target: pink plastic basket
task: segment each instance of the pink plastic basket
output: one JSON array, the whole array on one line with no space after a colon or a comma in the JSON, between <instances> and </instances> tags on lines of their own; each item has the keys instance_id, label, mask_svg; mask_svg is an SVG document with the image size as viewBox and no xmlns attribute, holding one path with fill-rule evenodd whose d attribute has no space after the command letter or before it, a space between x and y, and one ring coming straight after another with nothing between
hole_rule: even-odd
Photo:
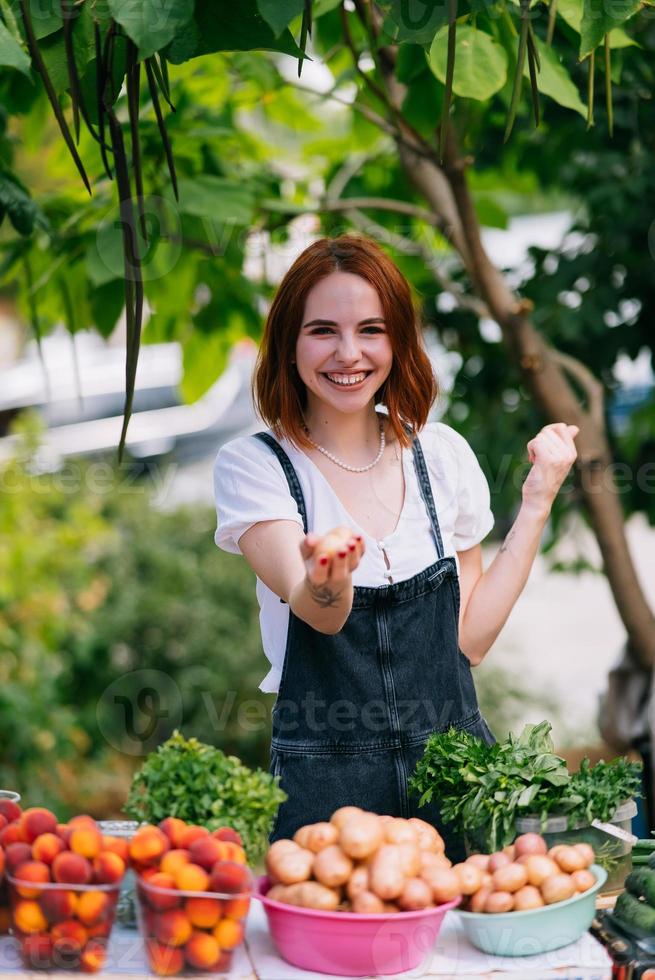
<instances>
[{"instance_id":1,"label":"pink plastic basket","mask_svg":"<svg viewBox=\"0 0 655 980\"><path fill-rule=\"evenodd\" d=\"M292 965L311 971L355 977L367 977L399 973L414 969L432 952L446 912L459 904L459 898L431 909L391 914L359 914L344 912L325 912L288 905L266 898L271 884L267 875L258 879L255 895L264 905L272 938L281 956Z\"/></svg>"}]
</instances>

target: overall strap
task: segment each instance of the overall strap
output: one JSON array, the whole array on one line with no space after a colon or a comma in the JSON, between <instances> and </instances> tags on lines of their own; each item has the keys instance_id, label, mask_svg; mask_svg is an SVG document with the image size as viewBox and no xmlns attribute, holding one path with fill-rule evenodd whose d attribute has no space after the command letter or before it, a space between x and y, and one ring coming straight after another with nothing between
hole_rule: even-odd
<instances>
[{"instance_id":1,"label":"overall strap","mask_svg":"<svg viewBox=\"0 0 655 980\"><path fill-rule=\"evenodd\" d=\"M297 474L287 454L277 441L268 433L263 431L255 434L255 437L259 439L267 445L276 455L280 463L288 484L292 496L297 504L303 523L304 533L308 534L308 522L304 498Z\"/></svg>"},{"instance_id":2,"label":"overall strap","mask_svg":"<svg viewBox=\"0 0 655 980\"><path fill-rule=\"evenodd\" d=\"M438 558L444 557L444 550L433 494L422 448L416 435L412 443L414 462L421 494L424 500L433 530Z\"/></svg>"}]
</instances>

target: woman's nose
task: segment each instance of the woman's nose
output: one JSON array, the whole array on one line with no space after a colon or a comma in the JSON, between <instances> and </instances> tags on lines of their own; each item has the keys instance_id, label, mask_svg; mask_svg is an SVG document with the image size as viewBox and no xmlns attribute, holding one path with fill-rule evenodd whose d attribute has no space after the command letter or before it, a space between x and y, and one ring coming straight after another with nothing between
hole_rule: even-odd
<instances>
[{"instance_id":1,"label":"woman's nose","mask_svg":"<svg viewBox=\"0 0 655 980\"><path fill-rule=\"evenodd\" d=\"M337 352L337 358L345 364L356 362L360 357L360 347L356 335L342 335L339 341Z\"/></svg>"}]
</instances>

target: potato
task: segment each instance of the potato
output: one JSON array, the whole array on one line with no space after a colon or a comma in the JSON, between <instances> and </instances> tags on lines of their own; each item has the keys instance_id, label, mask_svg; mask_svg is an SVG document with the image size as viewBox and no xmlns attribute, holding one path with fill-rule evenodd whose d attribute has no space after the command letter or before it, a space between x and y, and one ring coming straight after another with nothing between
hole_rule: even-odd
<instances>
[{"instance_id":1,"label":"potato","mask_svg":"<svg viewBox=\"0 0 655 980\"><path fill-rule=\"evenodd\" d=\"M545 904L539 889L535 886L527 884L523 887L514 893L514 910L519 911L523 911L541 907Z\"/></svg>"},{"instance_id":2,"label":"potato","mask_svg":"<svg viewBox=\"0 0 655 980\"><path fill-rule=\"evenodd\" d=\"M481 871L486 872L488 869L490 859L490 855L488 855L477 853L473 853L467 858L465 863L469 863L479 867Z\"/></svg>"},{"instance_id":3,"label":"potato","mask_svg":"<svg viewBox=\"0 0 655 980\"><path fill-rule=\"evenodd\" d=\"M329 846L337 843L339 832L337 827L333 824L329 822L319 822L311 826L307 844L303 845L313 852L317 853Z\"/></svg>"},{"instance_id":4,"label":"potato","mask_svg":"<svg viewBox=\"0 0 655 980\"><path fill-rule=\"evenodd\" d=\"M285 901L289 904L326 911L335 911L341 900L341 895L338 890L329 888L319 883L311 881L307 881L288 886L286 892Z\"/></svg>"},{"instance_id":5,"label":"potato","mask_svg":"<svg viewBox=\"0 0 655 980\"><path fill-rule=\"evenodd\" d=\"M433 899L432 890L426 881L419 877L412 877L407 879L400 895L397 901L398 906L403 910L417 910L426 908L431 904Z\"/></svg>"},{"instance_id":6,"label":"potato","mask_svg":"<svg viewBox=\"0 0 655 980\"><path fill-rule=\"evenodd\" d=\"M537 854L546 854L548 849L546 842L542 836L536 833L528 832L517 837L514 843L516 857L521 857L522 855Z\"/></svg>"},{"instance_id":7,"label":"potato","mask_svg":"<svg viewBox=\"0 0 655 980\"><path fill-rule=\"evenodd\" d=\"M285 902L287 898L285 898L288 886L278 884L271 887L268 891L266 897L276 901Z\"/></svg>"},{"instance_id":8,"label":"potato","mask_svg":"<svg viewBox=\"0 0 655 980\"><path fill-rule=\"evenodd\" d=\"M421 874L425 868L438 868L436 869L449 868L452 866L452 862L442 854L435 854L431 852L421 851L420 850Z\"/></svg>"},{"instance_id":9,"label":"potato","mask_svg":"<svg viewBox=\"0 0 655 980\"><path fill-rule=\"evenodd\" d=\"M582 842L573 845L576 850L582 855L585 862L584 868L588 868L595 862L595 855L592 845Z\"/></svg>"},{"instance_id":10,"label":"potato","mask_svg":"<svg viewBox=\"0 0 655 980\"><path fill-rule=\"evenodd\" d=\"M476 913L480 913L484 912L487 899L491 895L493 888L489 886L482 886L477 892L470 897L469 902L469 911Z\"/></svg>"},{"instance_id":11,"label":"potato","mask_svg":"<svg viewBox=\"0 0 655 980\"><path fill-rule=\"evenodd\" d=\"M372 892L367 890L361 890L352 899L351 908L353 912L361 914L380 914L384 912L385 908L384 902L376 895Z\"/></svg>"},{"instance_id":12,"label":"potato","mask_svg":"<svg viewBox=\"0 0 655 980\"><path fill-rule=\"evenodd\" d=\"M512 862L516 859L515 845L513 844L509 844L502 848L502 852L508 855Z\"/></svg>"},{"instance_id":13,"label":"potato","mask_svg":"<svg viewBox=\"0 0 655 980\"><path fill-rule=\"evenodd\" d=\"M427 822L419 818L411 817L407 821L414 829L418 838L418 845L421 850L425 850L436 853L443 853L445 848L444 842L437 829Z\"/></svg>"},{"instance_id":14,"label":"potato","mask_svg":"<svg viewBox=\"0 0 655 980\"><path fill-rule=\"evenodd\" d=\"M594 886L596 883L596 877L589 869L581 869L572 873L571 877L576 891L583 892Z\"/></svg>"},{"instance_id":15,"label":"potato","mask_svg":"<svg viewBox=\"0 0 655 980\"><path fill-rule=\"evenodd\" d=\"M398 897L401 893L405 883L405 877L402 871L400 850L396 844L386 844L379 848L370 861L370 886L372 891L385 902Z\"/></svg>"},{"instance_id":16,"label":"potato","mask_svg":"<svg viewBox=\"0 0 655 980\"><path fill-rule=\"evenodd\" d=\"M295 833L293 837L293 842L304 848L308 848L309 835L310 835L313 825L306 825L299 828Z\"/></svg>"},{"instance_id":17,"label":"potato","mask_svg":"<svg viewBox=\"0 0 655 980\"><path fill-rule=\"evenodd\" d=\"M353 861L342 850L338 845L331 845L318 852L313 859L312 872L317 881L330 888L338 887L348 881L353 870Z\"/></svg>"},{"instance_id":18,"label":"potato","mask_svg":"<svg viewBox=\"0 0 655 980\"><path fill-rule=\"evenodd\" d=\"M494 914L505 913L511 911L514 906L514 899L512 894L504 891L493 891L488 896L484 906L484 912Z\"/></svg>"},{"instance_id":19,"label":"potato","mask_svg":"<svg viewBox=\"0 0 655 980\"><path fill-rule=\"evenodd\" d=\"M365 811L358 807L352 806L344 806L335 811L330 818L330 823L334 824L339 830L352 816L361 816Z\"/></svg>"},{"instance_id":20,"label":"potato","mask_svg":"<svg viewBox=\"0 0 655 980\"><path fill-rule=\"evenodd\" d=\"M407 842L396 845L399 847L401 867L403 874L409 878L414 877L419 875L422 867L421 858L421 853L417 845Z\"/></svg>"},{"instance_id":21,"label":"potato","mask_svg":"<svg viewBox=\"0 0 655 980\"><path fill-rule=\"evenodd\" d=\"M483 873L479 868L472 864L464 862L454 865L452 870L457 874L459 881L461 894L467 896L472 895L480 889L482 882Z\"/></svg>"},{"instance_id":22,"label":"potato","mask_svg":"<svg viewBox=\"0 0 655 980\"><path fill-rule=\"evenodd\" d=\"M495 891L504 891L513 893L524 887L528 882L528 873L526 867L515 862L513 862L508 865L498 868L493 874L493 886Z\"/></svg>"},{"instance_id":23,"label":"potato","mask_svg":"<svg viewBox=\"0 0 655 980\"><path fill-rule=\"evenodd\" d=\"M392 902L384 902L384 914L398 914L401 910L397 904Z\"/></svg>"},{"instance_id":24,"label":"potato","mask_svg":"<svg viewBox=\"0 0 655 980\"><path fill-rule=\"evenodd\" d=\"M352 901L356 895L363 891L369 891L369 873L368 868L364 865L360 865L355 867L346 885L346 891L348 898Z\"/></svg>"},{"instance_id":25,"label":"potato","mask_svg":"<svg viewBox=\"0 0 655 980\"><path fill-rule=\"evenodd\" d=\"M581 852L576 848L572 846L562 846L558 851L555 860L561 870L569 874L575 871L584 869L585 865L585 858Z\"/></svg>"},{"instance_id":26,"label":"potato","mask_svg":"<svg viewBox=\"0 0 655 980\"><path fill-rule=\"evenodd\" d=\"M274 883L289 885L307 880L310 876L314 859L314 854L291 841L280 841L274 843L269 850L266 857L266 868ZM276 846L281 844L285 844L284 848Z\"/></svg>"},{"instance_id":27,"label":"potato","mask_svg":"<svg viewBox=\"0 0 655 980\"><path fill-rule=\"evenodd\" d=\"M552 859L545 855L535 855L529 855L525 866L527 870L529 884L539 887L545 879L559 872L559 866Z\"/></svg>"},{"instance_id":28,"label":"potato","mask_svg":"<svg viewBox=\"0 0 655 980\"><path fill-rule=\"evenodd\" d=\"M565 873L559 873L546 878L541 884L540 889L544 902L548 905L569 899L575 894L575 886L572 877Z\"/></svg>"},{"instance_id":29,"label":"potato","mask_svg":"<svg viewBox=\"0 0 655 980\"><path fill-rule=\"evenodd\" d=\"M556 856L563 846L564 847L569 846L564 844L558 844L551 847L547 852L547 856L556 861Z\"/></svg>"},{"instance_id":30,"label":"potato","mask_svg":"<svg viewBox=\"0 0 655 980\"><path fill-rule=\"evenodd\" d=\"M376 814L370 813L363 813L359 816L353 816L341 825L338 834L338 843L345 854L354 859L363 859L374 853L382 843L384 838L383 825Z\"/></svg>"},{"instance_id":31,"label":"potato","mask_svg":"<svg viewBox=\"0 0 655 980\"><path fill-rule=\"evenodd\" d=\"M431 887L434 900L437 904L442 904L449 901L461 895L461 887L459 878L456 872L451 868L442 868L440 869L427 869L422 872L421 876L428 884Z\"/></svg>"},{"instance_id":32,"label":"potato","mask_svg":"<svg viewBox=\"0 0 655 980\"><path fill-rule=\"evenodd\" d=\"M411 843L418 846L418 838L416 829L405 818L395 818L391 821L387 822L384 828L384 835L387 842L394 844L407 843Z\"/></svg>"},{"instance_id":33,"label":"potato","mask_svg":"<svg viewBox=\"0 0 655 980\"><path fill-rule=\"evenodd\" d=\"M502 851L491 854L489 860L487 870L493 873L499 868L512 863L511 859L508 854L507 854Z\"/></svg>"}]
</instances>

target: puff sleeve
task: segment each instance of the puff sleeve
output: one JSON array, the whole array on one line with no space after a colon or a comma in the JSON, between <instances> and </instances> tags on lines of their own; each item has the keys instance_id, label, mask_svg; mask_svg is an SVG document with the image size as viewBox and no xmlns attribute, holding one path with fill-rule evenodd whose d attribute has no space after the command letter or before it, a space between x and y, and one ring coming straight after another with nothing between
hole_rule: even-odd
<instances>
[{"instance_id":1,"label":"puff sleeve","mask_svg":"<svg viewBox=\"0 0 655 980\"><path fill-rule=\"evenodd\" d=\"M442 423L438 426L454 453L457 463L457 515L455 520L453 540L455 551L465 551L480 543L487 535L494 525L494 518L490 505L490 492L488 483L476 456L465 438L449 426Z\"/></svg>"},{"instance_id":2,"label":"puff sleeve","mask_svg":"<svg viewBox=\"0 0 655 980\"><path fill-rule=\"evenodd\" d=\"M251 527L258 522L278 519L296 521L302 529L302 519L279 462L270 449L254 437L245 436L230 441L219 450L213 468L214 495L217 515L217 529L214 536L215 543L221 549L233 554L242 554L238 543L241 536Z\"/></svg>"}]
</instances>

